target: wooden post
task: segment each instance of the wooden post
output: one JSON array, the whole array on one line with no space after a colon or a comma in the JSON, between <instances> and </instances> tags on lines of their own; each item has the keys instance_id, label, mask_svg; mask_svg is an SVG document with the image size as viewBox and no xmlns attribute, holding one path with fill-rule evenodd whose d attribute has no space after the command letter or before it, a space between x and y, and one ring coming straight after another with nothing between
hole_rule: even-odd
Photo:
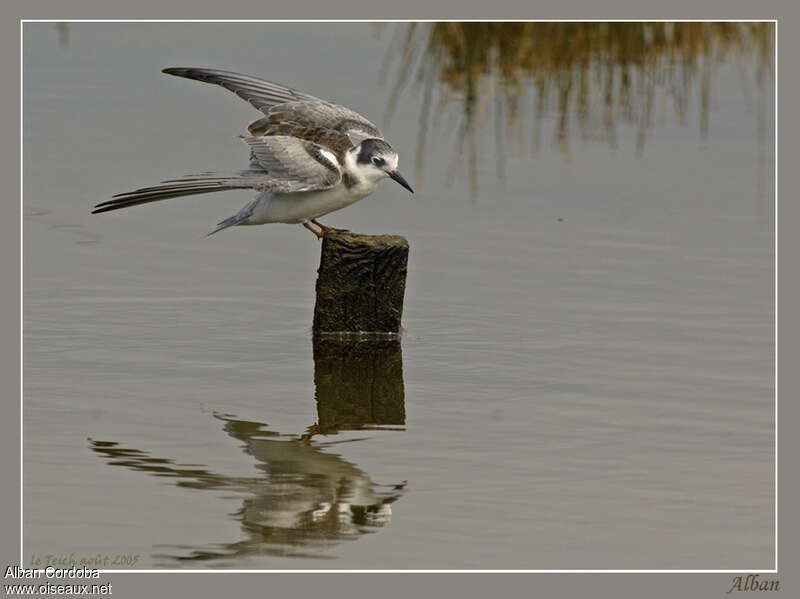
<instances>
[{"instance_id":1,"label":"wooden post","mask_svg":"<svg viewBox=\"0 0 800 599\"><path fill-rule=\"evenodd\" d=\"M373 236L344 232L328 234L323 238L320 264L316 286L316 300L313 329L315 335L321 333L361 332L378 333L399 333L401 323L409 247L407 240L400 236L387 235Z\"/></svg>"}]
</instances>

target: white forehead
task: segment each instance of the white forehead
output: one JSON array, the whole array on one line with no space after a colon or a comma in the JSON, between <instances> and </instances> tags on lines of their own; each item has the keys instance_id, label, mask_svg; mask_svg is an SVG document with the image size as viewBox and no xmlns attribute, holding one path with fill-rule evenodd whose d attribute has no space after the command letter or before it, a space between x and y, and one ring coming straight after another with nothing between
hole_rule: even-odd
<instances>
[{"instance_id":1,"label":"white forehead","mask_svg":"<svg viewBox=\"0 0 800 599\"><path fill-rule=\"evenodd\" d=\"M398 166L399 162L399 158L397 154L393 152L386 154L381 155L386 161L386 163L390 170L395 170Z\"/></svg>"}]
</instances>

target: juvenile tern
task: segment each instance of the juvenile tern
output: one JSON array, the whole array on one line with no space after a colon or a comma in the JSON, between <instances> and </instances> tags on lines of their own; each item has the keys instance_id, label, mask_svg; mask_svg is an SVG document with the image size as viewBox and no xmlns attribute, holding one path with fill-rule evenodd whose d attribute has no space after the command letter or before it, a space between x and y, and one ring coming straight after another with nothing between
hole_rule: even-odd
<instances>
[{"instance_id":1,"label":"juvenile tern","mask_svg":"<svg viewBox=\"0 0 800 599\"><path fill-rule=\"evenodd\" d=\"M235 225L254 225L270 223L300 223L320 238L329 232L338 231L317 221L319 217L347 206L372 194L382 179L390 177L413 194L413 189L398 171L398 155L385 140L379 129L366 118L347 108L263 79L226 71L197 68L166 68L163 73L223 86L265 114L248 126L249 136L240 136L250 149L250 168L232 173L205 173L183 177L118 195L95 206L92 213L100 213L171 198L237 189L254 189L260 194L234 215L220 222L210 235Z\"/></svg>"}]
</instances>

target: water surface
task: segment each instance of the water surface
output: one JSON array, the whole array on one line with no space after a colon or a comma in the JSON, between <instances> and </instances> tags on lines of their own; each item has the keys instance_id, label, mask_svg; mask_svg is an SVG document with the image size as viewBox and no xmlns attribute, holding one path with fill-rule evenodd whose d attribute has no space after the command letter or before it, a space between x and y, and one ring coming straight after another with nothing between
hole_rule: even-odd
<instances>
[{"instance_id":1,"label":"water surface","mask_svg":"<svg viewBox=\"0 0 800 599\"><path fill-rule=\"evenodd\" d=\"M687 105L675 110L671 96L655 94L647 134L615 104L614 143L572 123L564 150L563 119L580 113L544 104L537 117L540 146L516 151L507 120L467 113L458 88L405 85L391 108L398 63L380 72L398 30L363 24L69 24L28 23L24 33L24 502L24 555L139 555L136 567L285 568L771 568L774 563L774 207L772 82L759 89L750 55L727 54L713 65L704 106L701 76L686 85ZM358 232L403 234L411 246L402 343L353 354L353 362L339 366L310 336L319 243L300 226L245 227L206 239L203 235L249 200L247 191L181 199L109 214L89 215L90 206L120 192L199 170L241 168L247 154L236 136L258 113L224 90L159 74L166 66L209 66L265 76L354 107L388 129L416 196L387 181L374 196L323 220ZM435 107L430 123L420 147L420 113L427 92ZM473 116L462 152L447 127L461 128ZM586 122L602 122L603 105Z\"/></svg>"}]
</instances>

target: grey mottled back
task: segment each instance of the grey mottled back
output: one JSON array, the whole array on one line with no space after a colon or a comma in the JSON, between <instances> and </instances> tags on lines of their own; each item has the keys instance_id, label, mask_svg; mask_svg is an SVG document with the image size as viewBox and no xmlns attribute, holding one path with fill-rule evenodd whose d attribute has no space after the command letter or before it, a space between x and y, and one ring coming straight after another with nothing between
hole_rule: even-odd
<instances>
[{"instance_id":1,"label":"grey mottled back","mask_svg":"<svg viewBox=\"0 0 800 599\"><path fill-rule=\"evenodd\" d=\"M194 68L170 68L163 71L168 74L219 85L231 91L264 113L265 117L256 120L247 127L252 136L290 136L316 143L333 151L341 162L344 152L360 144L365 139L372 138L383 139L382 133L372 122L349 108L329 102L282 85L255 77L221 70Z\"/></svg>"}]
</instances>

